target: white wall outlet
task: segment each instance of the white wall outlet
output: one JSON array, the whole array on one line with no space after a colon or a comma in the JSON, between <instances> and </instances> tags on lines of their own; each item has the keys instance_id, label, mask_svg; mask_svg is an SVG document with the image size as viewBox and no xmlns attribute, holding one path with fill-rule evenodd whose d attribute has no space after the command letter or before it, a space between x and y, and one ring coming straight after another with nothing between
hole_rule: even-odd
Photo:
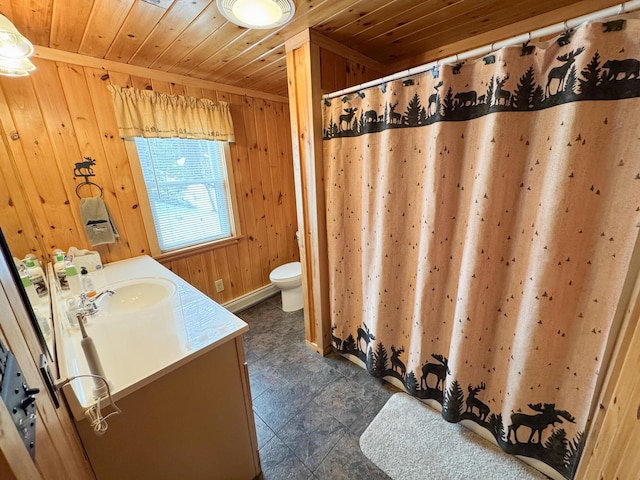
<instances>
[{"instance_id":1,"label":"white wall outlet","mask_svg":"<svg viewBox=\"0 0 640 480\"><path fill-rule=\"evenodd\" d=\"M223 281L222 279L219 279L214 282L216 292L218 293L224 290L224 286Z\"/></svg>"}]
</instances>

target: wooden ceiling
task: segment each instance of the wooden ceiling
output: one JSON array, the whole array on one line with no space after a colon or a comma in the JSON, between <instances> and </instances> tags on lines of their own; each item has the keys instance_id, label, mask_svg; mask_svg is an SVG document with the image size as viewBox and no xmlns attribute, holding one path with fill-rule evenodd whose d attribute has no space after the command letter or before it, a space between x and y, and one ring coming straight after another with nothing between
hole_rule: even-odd
<instances>
[{"instance_id":1,"label":"wooden ceiling","mask_svg":"<svg viewBox=\"0 0 640 480\"><path fill-rule=\"evenodd\" d=\"M387 66L389 73L408 67L424 53L476 36L511 25L526 25L525 20L541 15L541 21L557 22L620 2L608 0L296 0L297 9L293 21L278 30L249 30L230 23L218 12L215 0L0 0L0 12L12 20L19 30L37 45L194 77L280 95L287 95L286 67L284 41L302 31L311 28ZM576 15L566 16L569 4ZM513 34L526 32L528 27L524 26Z\"/></svg>"}]
</instances>

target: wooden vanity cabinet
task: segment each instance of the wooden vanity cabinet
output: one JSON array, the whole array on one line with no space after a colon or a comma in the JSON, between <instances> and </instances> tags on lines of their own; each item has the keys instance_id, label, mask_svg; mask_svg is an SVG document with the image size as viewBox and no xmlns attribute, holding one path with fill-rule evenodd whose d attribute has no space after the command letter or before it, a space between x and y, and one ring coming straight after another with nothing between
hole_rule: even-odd
<instances>
[{"instance_id":1,"label":"wooden vanity cabinet","mask_svg":"<svg viewBox=\"0 0 640 480\"><path fill-rule=\"evenodd\" d=\"M261 472L248 375L241 335L237 336L196 357L116 401L123 412L108 419L109 428L103 436L96 436L86 419L77 423L79 433L98 480L199 480L249 480L261 477ZM108 406L105 413L112 411Z\"/></svg>"}]
</instances>

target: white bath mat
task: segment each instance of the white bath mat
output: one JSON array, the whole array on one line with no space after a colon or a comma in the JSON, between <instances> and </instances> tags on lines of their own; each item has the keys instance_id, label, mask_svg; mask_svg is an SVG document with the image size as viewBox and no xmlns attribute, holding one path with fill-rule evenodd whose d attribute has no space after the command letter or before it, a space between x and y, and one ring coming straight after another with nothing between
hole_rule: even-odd
<instances>
[{"instance_id":1,"label":"white bath mat","mask_svg":"<svg viewBox=\"0 0 640 480\"><path fill-rule=\"evenodd\" d=\"M440 413L430 408L420 401L404 393L397 393L392 396L360 437L360 448L369 459L394 480L513 480L546 479L547 477L515 457L504 453L496 446L461 425L448 423L441 417Z\"/></svg>"}]
</instances>

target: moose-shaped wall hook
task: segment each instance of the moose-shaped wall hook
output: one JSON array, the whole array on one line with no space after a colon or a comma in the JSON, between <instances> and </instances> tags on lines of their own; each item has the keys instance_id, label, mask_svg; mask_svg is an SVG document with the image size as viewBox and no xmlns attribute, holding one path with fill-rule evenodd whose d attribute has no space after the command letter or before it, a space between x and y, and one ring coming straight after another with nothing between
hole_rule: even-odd
<instances>
[{"instance_id":1,"label":"moose-shaped wall hook","mask_svg":"<svg viewBox=\"0 0 640 480\"><path fill-rule=\"evenodd\" d=\"M75 163L74 174L74 178L83 177L85 182L82 182L77 185L75 190L78 197L81 198L80 191L83 186L93 187L97 188L101 198L103 194L103 190L101 186L89 180L90 177L94 177L95 175L92 168L96 163L94 159L88 156L84 157L84 161Z\"/></svg>"},{"instance_id":2,"label":"moose-shaped wall hook","mask_svg":"<svg viewBox=\"0 0 640 480\"><path fill-rule=\"evenodd\" d=\"M96 163L94 159L88 156L83 158L86 161L75 163L74 174L76 178L80 177L84 177L85 182L89 182L88 178L95 175L92 168Z\"/></svg>"}]
</instances>

